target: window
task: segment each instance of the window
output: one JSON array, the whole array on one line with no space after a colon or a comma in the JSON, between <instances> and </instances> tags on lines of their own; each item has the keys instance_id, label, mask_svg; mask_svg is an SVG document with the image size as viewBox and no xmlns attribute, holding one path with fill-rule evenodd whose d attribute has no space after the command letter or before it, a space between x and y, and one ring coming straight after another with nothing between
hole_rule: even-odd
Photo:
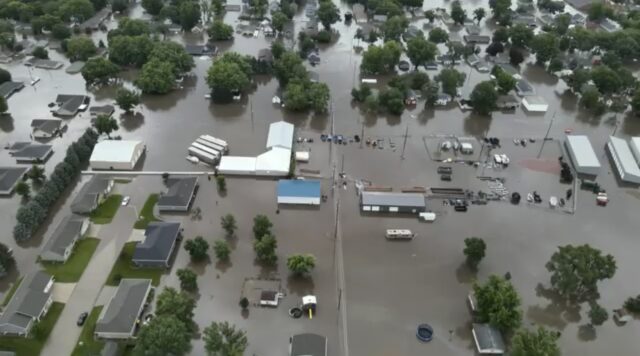
<instances>
[{"instance_id":1,"label":"window","mask_svg":"<svg viewBox=\"0 0 640 356\"><path fill-rule=\"evenodd\" d=\"M389 207L389 212L398 212L399 210L399 208L397 207Z\"/></svg>"},{"instance_id":2,"label":"window","mask_svg":"<svg viewBox=\"0 0 640 356\"><path fill-rule=\"evenodd\" d=\"M363 206L362 209L364 211L371 211L371 206Z\"/></svg>"},{"instance_id":3,"label":"window","mask_svg":"<svg viewBox=\"0 0 640 356\"><path fill-rule=\"evenodd\" d=\"M375 212L376 212L380 211L380 207L378 206L372 206L372 209L371 210Z\"/></svg>"}]
</instances>

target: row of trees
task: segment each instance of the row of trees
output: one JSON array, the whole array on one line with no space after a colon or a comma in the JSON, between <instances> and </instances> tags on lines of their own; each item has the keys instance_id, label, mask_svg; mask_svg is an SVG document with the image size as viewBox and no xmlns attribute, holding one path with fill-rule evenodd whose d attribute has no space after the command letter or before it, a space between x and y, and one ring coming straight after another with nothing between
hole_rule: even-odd
<instances>
[{"instance_id":1,"label":"row of trees","mask_svg":"<svg viewBox=\"0 0 640 356\"><path fill-rule=\"evenodd\" d=\"M294 111L312 111L316 113L325 113L329 110L330 92L329 87L324 83L312 81L307 70L298 54L292 51L286 51L283 47L272 51L275 60L273 68L274 74L278 80L281 88L283 89L283 100L287 109ZM280 47L283 45L279 44L276 46Z\"/></svg>"},{"instance_id":2,"label":"row of trees","mask_svg":"<svg viewBox=\"0 0 640 356\"><path fill-rule=\"evenodd\" d=\"M15 264L15 261L13 255L8 247L4 244L0 242L0 278L4 276L12 269Z\"/></svg>"},{"instance_id":3,"label":"row of trees","mask_svg":"<svg viewBox=\"0 0 640 356\"><path fill-rule=\"evenodd\" d=\"M56 203L58 199L74 180L80 172L82 168L87 162L97 141L98 135L93 129L89 128L85 132L79 139L68 147L64 160L57 165L47 181L42 186L36 195L26 204L20 207L16 214L17 222L13 231L13 236L17 241L21 241L29 239L45 220L49 210Z\"/></svg>"},{"instance_id":4,"label":"row of trees","mask_svg":"<svg viewBox=\"0 0 640 356\"><path fill-rule=\"evenodd\" d=\"M16 185L15 192L23 198L23 201L27 201L31 196L31 187L38 188L40 188L44 182L46 178L45 174L44 169L37 165L33 165L23 180ZM28 178L32 181L32 187L27 183Z\"/></svg>"},{"instance_id":5,"label":"row of trees","mask_svg":"<svg viewBox=\"0 0 640 356\"><path fill-rule=\"evenodd\" d=\"M178 1L174 0L167 2L160 0L142 0L142 7L151 15L159 19L169 19L172 23L180 25L184 31L190 31L201 22L202 17L204 16L205 22L210 18L212 9L210 2L194 0Z\"/></svg>"}]
</instances>

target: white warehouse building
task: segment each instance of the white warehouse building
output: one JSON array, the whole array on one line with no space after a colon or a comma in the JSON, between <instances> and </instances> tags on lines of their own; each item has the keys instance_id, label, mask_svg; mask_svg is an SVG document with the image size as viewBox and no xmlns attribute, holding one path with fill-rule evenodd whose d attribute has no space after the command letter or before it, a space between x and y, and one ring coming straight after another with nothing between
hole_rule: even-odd
<instances>
[{"instance_id":1,"label":"white warehouse building","mask_svg":"<svg viewBox=\"0 0 640 356\"><path fill-rule=\"evenodd\" d=\"M622 139L611 136L606 146L613 162L612 166L614 167L622 181L631 183L640 184L640 169L628 144Z\"/></svg>"},{"instance_id":2,"label":"white warehouse building","mask_svg":"<svg viewBox=\"0 0 640 356\"><path fill-rule=\"evenodd\" d=\"M565 146L567 150L575 169L578 174L592 175L594 176L599 173L601 166L594 150L587 136L579 135L567 135L565 142Z\"/></svg>"},{"instance_id":3,"label":"white warehouse building","mask_svg":"<svg viewBox=\"0 0 640 356\"><path fill-rule=\"evenodd\" d=\"M131 140L105 140L96 144L90 159L90 165L93 170L133 170L146 148L143 141Z\"/></svg>"}]
</instances>

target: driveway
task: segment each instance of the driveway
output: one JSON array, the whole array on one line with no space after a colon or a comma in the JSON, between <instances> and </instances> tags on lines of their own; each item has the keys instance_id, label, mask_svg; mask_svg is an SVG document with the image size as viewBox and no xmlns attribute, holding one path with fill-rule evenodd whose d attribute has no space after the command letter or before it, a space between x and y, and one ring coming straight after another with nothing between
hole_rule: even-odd
<instances>
[{"instance_id":1,"label":"driveway","mask_svg":"<svg viewBox=\"0 0 640 356\"><path fill-rule=\"evenodd\" d=\"M65 303L65 305L68 301L77 283L61 283L55 282L53 288L52 295L52 299L56 302Z\"/></svg>"},{"instance_id":2,"label":"driveway","mask_svg":"<svg viewBox=\"0 0 640 356\"><path fill-rule=\"evenodd\" d=\"M83 312L90 312L94 305L113 265L116 261L124 245L127 241L137 217L135 207L129 206L120 208L111 223L102 227L99 232L100 242L94 255L68 300L67 304L46 343L41 354L46 355L70 355L73 350L80 335L81 327L76 326L76 321L79 314ZM142 205L145 201L135 201L136 204Z\"/></svg>"}]
</instances>

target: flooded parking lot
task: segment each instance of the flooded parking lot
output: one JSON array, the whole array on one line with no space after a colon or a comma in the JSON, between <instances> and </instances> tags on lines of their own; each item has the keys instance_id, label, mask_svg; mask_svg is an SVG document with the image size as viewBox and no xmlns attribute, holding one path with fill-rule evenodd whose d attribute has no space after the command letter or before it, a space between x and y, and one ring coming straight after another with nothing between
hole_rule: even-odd
<instances>
[{"instance_id":1,"label":"flooded parking lot","mask_svg":"<svg viewBox=\"0 0 640 356\"><path fill-rule=\"evenodd\" d=\"M626 298L639 292L635 277L638 222L634 219L640 197L637 188L620 187L603 148L611 133L624 138L640 134L640 120L627 115L593 117L578 108L576 96L557 93L559 81L531 62L521 65L521 73L550 106L546 114L530 114L519 108L512 112L497 112L487 119L452 106L424 111L422 102L399 117L366 114L351 102L350 90L361 80L358 71L361 56L353 51L356 24L336 24L337 42L320 47L321 64L312 68L331 89L333 113L317 116L291 114L272 104L271 99L278 91L277 81L269 77L256 78L256 88L238 104L214 105L204 98L209 90L203 77L213 60L196 57L193 76L184 80L183 88L161 97L145 96L134 116L115 111L121 128L114 134L126 139L142 139L148 147L140 171L210 171L185 160L188 145L204 132L229 141L232 155L254 155L263 151L269 123L283 119L296 125L296 137L314 138L314 142L296 146L311 151L311 161L297 168L319 170L329 201L317 209L277 209L273 179L228 178L226 197L219 197L213 182L203 181L195 205L204 210L201 221L185 216L166 217L183 221L187 238L201 235L211 240L221 238L220 215L234 213L239 227L230 265L190 264L185 250L179 252L171 274L161 284L178 286L175 270L191 265L199 275L199 293L195 319L201 329L214 320L229 320L247 331L250 343L247 354L266 355L285 354L290 334L304 331L321 333L329 338L329 355L469 355L474 351L465 299L473 279L509 272L523 300L524 323L549 326L561 330L560 344L565 355L635 355L639 345L635 337L640 328L635 322L619 328L609 321L594 335L585 335L586 309L569 310L536 287L548 285L549 276L543 265L559 245L588 243L614 255L619 267L614 279L601 283L601 304L609 310L619 307ZM397 190L408 187L457 187L476 191L489 189L487 183L476 178L485 175L506 177L505 187L523 194L536 190L544 196L538 209L521 202L517 207L505 201L470 207L468 213L457 213L439 201L430 201L430 208L439 214L434 224L419 223L415 217L369 216L360 215L354 180L365 180ZM87 90L81 75L27 68L18 62L6 66L16 78L41 78L36 86L27 86L8 100L12 118L0 120L0 146L29 139L31 119L50 117L47 105L59 94L88 94L92 104L113 104L115 87ZM575 215L547 208L549 195L562 196L570 186L560 183L557 161L566 129L589 136L604 168L598 179L612 200L607 208L596 207L593 193L576 190ZM436 163L425 149L425 137L436 134L468 136L480 143L485 135L503 139L501 151L512 159L508 168L454 164L451 182L441 182ZM31 270L42 245L42 233L53 224L47 223L39 235L24 245L17 245L10 235L20 198L0 199L2 242L14 248L19 270L0 285L3 294L16 277ZM278 278L286 293L278 309L251 308L248 315L243 314L238 304L246 278ZM278 239L278 268L266 269L253 262L251 223L255 214L266 214L274 223L274 232ZM69 131L50 142L55 152L45 166L49 174L69 146L91 124L87 111L65 121ZM489 249L477 275L473 275L463 266L463 239L470 236L484 237ZM310 252L317 257L317 266L311 279L290 279L285 264L287 255ZM285 311L307 293L314 293L321 303L315 319L291 319ZM255 55L271 41L237 35L233 42L220 45L220 50ZM383 149L352 142L341 146L320 141L322 132L384 140ZM408 228L419 234L412 242L390 243L383 238L385 228ZM468 75L462 93L467 96L475 84L489 77L462 63L458 69ZM426 321L436 329L432 344L420 344L415 338L415 327ZM145 184L147 178L134 180L142 194L155 193L159 182ZM173 36L172 41L204 43L203 35ZM347 186L332 185L333 170L347 174ZM525 147L514 145L512 138L538 138ZM135 72L124 72L120 83L130 88ZM192 355L204 353L202 340L195 340ZM5 150L0 155L2 166L14 163ZM236 27L238 13L228 13L225 20ZM480 0L464 6L470 9L488 5ZM130 16L142 17L141 8L135 7ZM60 203L60 209L68 208L70 197ZM551 138L541 150L542 139L547 134ZM63 216L54 213L50 220L56 223ZM51 50L53 59L68 61ZM303 10L295 19L300 24ZM380 84L390 78L379 77Z\"/></svg>"}]
</instances>

